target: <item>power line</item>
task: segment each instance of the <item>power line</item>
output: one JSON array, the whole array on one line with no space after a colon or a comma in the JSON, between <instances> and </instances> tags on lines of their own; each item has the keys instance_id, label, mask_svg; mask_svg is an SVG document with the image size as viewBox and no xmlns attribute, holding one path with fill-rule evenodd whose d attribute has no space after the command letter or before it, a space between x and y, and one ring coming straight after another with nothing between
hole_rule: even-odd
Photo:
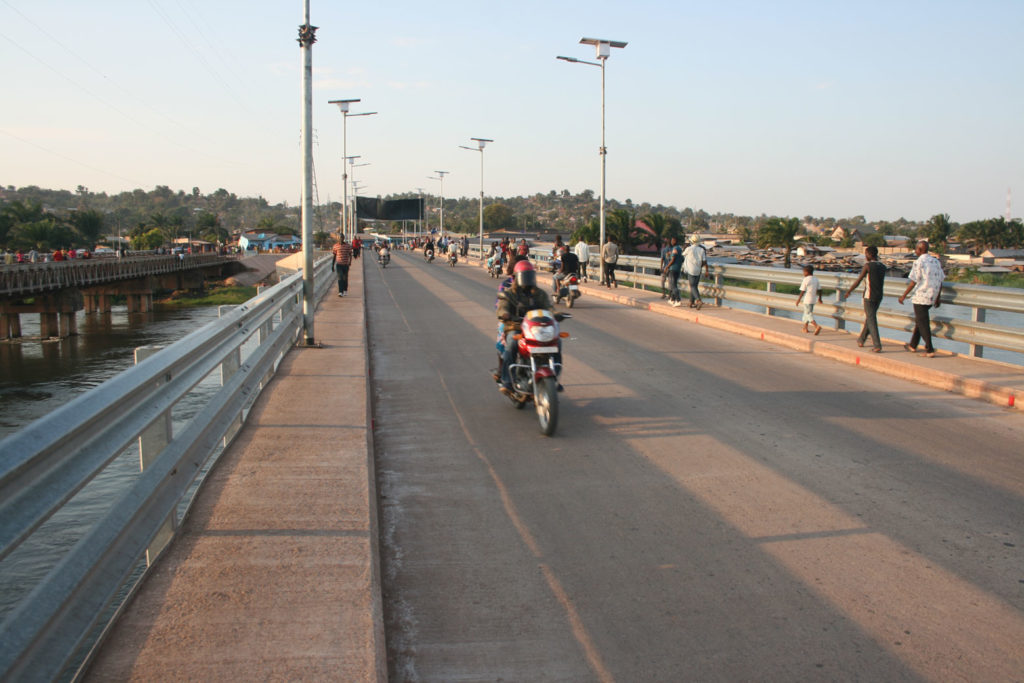
<instances>
[{"instance_id":1,"label":"power line","mask_svg":"<svg viewBox=\"0 0 1024 683\"><path fill-rule=\"evenodd\" d=\"M171 143L208 159L233 166L241 165L236 162L228 161L214 157L201 150L172 138L163 132L150 126L116 106L108 100L60 71L43 60L5 34L0 33L1 37L41 65L66 81L73 86L141 128L145 129Z\"/></svg>"},{"instance_id":2,"label":"power line","mask_svg":"<svg viewBox=\"0 0 1024 683\"><path fill-rule=\"evenodd\" d=\"M212 77L221 83L224 88L238 104L250 114L255 114L250 107L234 90L228 81L225 80L212 66L201 52L189 41L185 35L174 23L166 12L157 4L156 0L149 0L149 4L171 30L179 39L196 57Z\"/></svg>"},{"instance_id":3,"label":"power line","mask_svg":"<svg viewBox=\"0 0 1024 683\"><path fill-rule=\"evenodd\" d=\"M119 175L96 167L53 150L35 143L13 134L1 128L0 133L40 150L89 169L118 179L141 188L143 183Z\"/></svg>"},{"instance_id":4,"label":"power line","mask_svg":"<svg viewBox=\"0 0 1024 683\"><path fill-rule=\"evenodd\" d=\"M115 80L111 78L104 72L59 39L11 4L8 0L2 0L5 5L21 17L24 21L32 26L38 31L100 77L109 84L141 105L145 107L152 113L162 118L190 135L197 135L205 138L207 142L213 143L214 141L199 130L190 128L169 116L163 111L151 105ZM47 68L57 72L52 66ZM19 49L27 51L24 47Z\"/></svg>"}]
</instances>

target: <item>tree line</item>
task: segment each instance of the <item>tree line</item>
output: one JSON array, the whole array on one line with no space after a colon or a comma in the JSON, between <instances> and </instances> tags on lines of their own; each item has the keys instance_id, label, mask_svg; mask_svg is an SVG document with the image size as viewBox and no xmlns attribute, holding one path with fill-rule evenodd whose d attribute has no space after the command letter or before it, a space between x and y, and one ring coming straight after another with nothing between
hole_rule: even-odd
<instances>
[{"instance_id":1,"label":"tree line","mask_svg":"<svg viewBox=\"0 0 1024 683\"><path fill-rule=\"evenodd\" d=\"M0 188L0 248L20 249L93 248L111 234L129 238L134 249L152 249L186 236L215 243L229 242L233 233L246 230L300 234L299 210L285 203L271 204L261 197L243 199L222 188L207 194L195 186L190 193L160 185L149 191L138 189L109 195L78 186L75 191L9 186ZM902 218L869 224L863 216L840 218L806 216L802 217L746 216L656 204L606 200L606 230L628 254L641 245L653 245L657 250L673 236L683 238L689 231L738 233L743 241L763 246L790 247L803 240L825 245L833 244L829 236L807 232L812 227L829 231L836 226L860 229L867 243L884 244L885 234L927 238L941 251L954 239L977 253L990 248L1024 248L1024 231L1020 219L1009 221L1001 217L956 224L945 214L937 214L923 223ZM489 232L501 230L556 234L597 243L599 234L599 200L591 189L574 194L568 190L552 191L527 196L485 198L484 229ZM474 234L479 230L479 206L477 198L445 198L444 206L445 230ZM339 227L341 202L330 202L314 206L314 240L323 241ZM439 227L438 197L425 195L425 226ZM414 193L389 194L385 199L406 199L421 196Z\"/></svg>"}]
</instances>

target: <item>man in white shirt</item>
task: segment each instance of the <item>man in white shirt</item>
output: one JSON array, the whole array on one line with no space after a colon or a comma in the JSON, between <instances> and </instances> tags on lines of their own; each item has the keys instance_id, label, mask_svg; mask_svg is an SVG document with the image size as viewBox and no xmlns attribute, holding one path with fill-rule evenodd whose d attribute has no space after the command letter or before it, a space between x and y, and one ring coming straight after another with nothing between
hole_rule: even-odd
<instances>
[{"instance_id":1,"label":"man in white shirt","mask_svg":"<svg viewBox=\"0 0 1024 683\"><path fill-rule=\"evenodd\" d=\"M912 300L915 319L915 328L910 340L904 347L908 352L916 352L919 341L924 340L926 357L935 357L935 351L932 344L929 309L933 306L937 309L940 304L941 290L944 274L939 258L929 253L929 243L925 240L920 240L916 246L915 252L918 256L908 276L910 281L904 293L899 298L899 303L903 304L905 297L914 289Z\"/></svg>"},{"instance_id":2,"label":"man in white shirt","mask_svg":"<svg viewBox=\"0 0 1024 683\"><path fill-rule=\"evenodd\" d=\"M700 237L694 233L690 238L690 246L683 252L683 272L687 275L689 287L689 304L691 308L695 307L699 310L703 304L699 291L699 287L702 265L708 279L711 279L707 258L706 248L700 244Z\"/></svg>"},{"instance_id":3,"label":"man in white shirt","mask_svg":"<svg viewBox=\"0 0 1024 683\"><path fill-rule=\"evenodd\" d=\"M584 239L580 239L576 244L573 251L579 260L580 274L584 281L588 281L587 272L587 268L590 256L589 250L589 246Z\"/></svg>"}]
</instances>

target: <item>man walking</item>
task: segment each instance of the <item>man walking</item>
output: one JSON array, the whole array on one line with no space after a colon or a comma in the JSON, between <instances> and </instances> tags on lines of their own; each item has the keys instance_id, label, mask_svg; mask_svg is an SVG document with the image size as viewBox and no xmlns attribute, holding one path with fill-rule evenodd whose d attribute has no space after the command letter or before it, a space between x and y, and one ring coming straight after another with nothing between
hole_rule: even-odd
<instances>
[{"instance_id":1,"label":"man walking","mask_svg":"<svg viewBox=\"0 0 1024 683\"><path fill-rule=\"evenodd\" d=\"M865 315L865 323L861 330L857 343L859 347L863 347L869 334L873 341L872 352L880 353L882 349L877 321L877 312L883 297L884 280L887 268L878 259L878 249L874 245L865 247L865 257L866 261L858 277L846 292L846 299L850 296L863 279L867 281L863 298L863 304Z\"/></svg>"},{"instance_id":2,"label":"man walking","mask_svg":"<svg viewBox=\"0 0 1024 683\"><path fill-rule=\"evenodd\" d=\"M332 247L332 252L334 256L334 261L331 268L336 272L338 283L338 296L343 297L347 295L349 269L352 261L352 249L351 245L347 243L343 234L339 238L338 242Z\"/></svg>"},{"instance_id":3,"label":"man walking","mask_svg":"<svg viewBox=\"0 0 1024 683\"><path fill-rule=\"evenodd\" d=\"M919 341L924 340L926 357L935 357L935 351L932 344L929 309L933 306L937 309L940 305L941 287L944 277L944 273L939 259L930 253L928 240L920 240L917 244L915 252L918 256L908 276L910 282L905 291L899 298L899 302L902 306L907 295L914 289L912 300L915 319L915 328L910 340L904 347L908 352L916 352Z\"/></svg>"},{"instance_id":4,"label":"man walking","mask_svg":"<svg viewBox=\"0 0 1024 683\"><path fill-rule=\"evenodd\" d=\"M668 295L670 305L678 308L681 304L681 297L679 289L679 281L683 264L683 252L681 248L678 244L678 237L671 237L669 247L663 259L665 265L664 268L667 273L669 286Z\"/></svg>"},{"instance_id":5,"label":"man walking","mask_svg":"<svg viewBox=\"0 0 1024 683\"><path fill-rule=\"evenodd\" d=\"M579 239L575 246L574 252L579 261L580 272L581 276L584 281L588 281L587 272L587 268L589 261L589 246L585 239Z\"/></svg>"},{"instance_id":6,"label":"man walking","mask_svg":"<svg viewBox=\"0 0 1024 683\"><path fill-rule=\"evenodd\" d=\"M689 289L689 307L700 309L703 304L699 291L699 287L702 265L708 279L711 279L707 258L707 252L704 246L700 244L700 239L697 234L692 234L689 238L690 244L683 253L683 271L687 274Z\"/></svg>"},{"instance_id":7,"label":"man walking","mask_svg":"<svg viewBox=\"0 0 1024 683\"><path fill-rule=\"evenodd\" d=\"M602 268L601 279L601 283L610 289L613 285L617 288L614 269L619 253L619 249L612 236L608 236L606 243L602 246L601 253Z\"/></svg>"}]
</instances>

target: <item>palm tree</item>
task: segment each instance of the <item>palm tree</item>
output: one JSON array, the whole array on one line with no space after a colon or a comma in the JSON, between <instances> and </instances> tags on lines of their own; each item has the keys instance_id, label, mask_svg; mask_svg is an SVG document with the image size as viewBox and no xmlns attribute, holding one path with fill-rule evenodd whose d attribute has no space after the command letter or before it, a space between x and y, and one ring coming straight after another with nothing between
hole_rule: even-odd
<instances>
[{"instance_id":1,"label":"palm tree","mask_svg":"<svg viewBox=\"0 0 1024 683\"><path fill-rule=\"evenodd\" d=\"M673 237L682 238L683 234L681 222L675 218L671 218L659 213L649 213L639 220L653 232L653 241L659 253L663 245Z\"/></svg>"},{"instance_id":2,"label":"palm tree","mask_svg":"<svg viewBox=\"0 0 1024 683\"><path fill-rule=\"evenodd\" d=\"M944 245L947 243L952 227L949 214L936 214L930 218L925 227L927 238L930 244L937 246Z\"/></svg>"},{"instance_id":3,"label":"palm tree","mask_svg":"<svg viewBox=\"0 0 1024 683\"><path fill-rule=\"evenodd\" d=\"M774 247L781 247L785 248L784 264L787 269L791 267L791 252L796 243L796 237L802 225L797 217L784 219L775 217L770 219L762 226L757 235L757 244L759 248Z\"/></svg>"}]
</instances>

